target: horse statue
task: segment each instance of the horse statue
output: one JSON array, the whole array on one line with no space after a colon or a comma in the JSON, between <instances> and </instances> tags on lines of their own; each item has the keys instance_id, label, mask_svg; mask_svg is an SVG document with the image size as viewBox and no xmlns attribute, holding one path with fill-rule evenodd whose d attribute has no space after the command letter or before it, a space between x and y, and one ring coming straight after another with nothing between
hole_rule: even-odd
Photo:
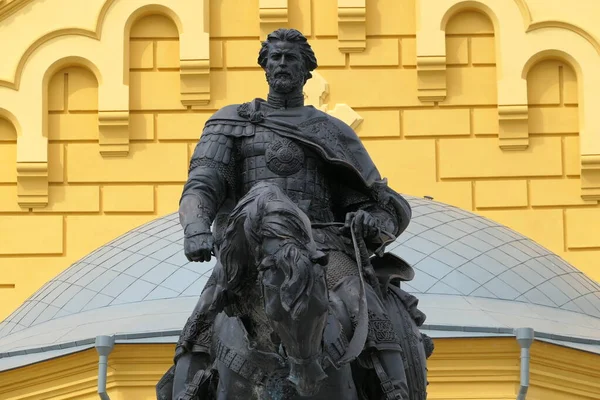
<instances>
[{"instance_id":1,"label":"horse statue","mask_svg":"<svg viewBox=\"0 0 600 400\"><path fill-rule=\"evenodd\" d=\"M344 306L344 301L328 283L328 256L317 249L313 236L311 222L295 203L275 184L262 182L252 187L230 213L222 241L218 249L218 262L211 277L215 285L208 285L202 296L211 298L199 312L210 316L205 320L213 320L208 368L197 368L191 372L194 376L182 398L187 400L230 399L285 400L290 399L385 399L385 381L380 383L377 358L364 351L367 337L376 333L368 324L365 285L375 285L389 313L402 348L410 400L424 400L426 396L426 360L433 350L431 340L419 332L418 326L424 322L424 316L416 308L416 299L400 289L397 281L412 279L410 268L389 270L391 254L369 257L358 224L349 224L359 266L358 317L353 319ZM176 369L174 365L157 385L157 399L170 399Z\"/></svg>"},{"instance_id":2,"label":"horse statue","mask_svg":"<svg viewBox=\"0 0 600 400\"><path fill-rule=\"evenodd\" d=\"M414 271L405 261L385 251L386 245L403 233L410 222L412 211L406 199L389 187L350 125L304 102L304 87L318 66L315 54L305 36L297 30L281 28L269 34L259 50L257 62L264 69L269 89L267 98L222 107L208 119L190 161L189 171L179 204L179 218L184 231L184 252L189 261L204 262L215 256L218 262L193 312L184 327L175 350L174 365L156 386L159 400L233 399L262 399L324 398L406 400L420 400L426 397L426 361L432 342L418 331L426 316L417 309L417 299L400 289L399 282L412 279Z\"/></svg>"}]
</instances>

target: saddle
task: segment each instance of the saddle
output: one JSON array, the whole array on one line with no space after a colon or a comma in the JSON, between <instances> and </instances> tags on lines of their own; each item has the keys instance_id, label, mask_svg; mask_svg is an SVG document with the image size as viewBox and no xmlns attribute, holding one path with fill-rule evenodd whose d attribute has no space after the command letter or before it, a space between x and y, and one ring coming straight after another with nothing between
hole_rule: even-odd
<instances>
[{"instance_id":1,"label":"saddle","mask_svg":"<svg viewBox=\"0 0 600 400\"><path fill-rule=\"evenodd\" d=\"M374 256L370 258L370 262L380 283L381 287L386 288L389 284L393 284L397 282L410 281L414 278L415 274L414 269L406 261L396 254L387 252L380 257Z\"/></svg>"}]
</instances>

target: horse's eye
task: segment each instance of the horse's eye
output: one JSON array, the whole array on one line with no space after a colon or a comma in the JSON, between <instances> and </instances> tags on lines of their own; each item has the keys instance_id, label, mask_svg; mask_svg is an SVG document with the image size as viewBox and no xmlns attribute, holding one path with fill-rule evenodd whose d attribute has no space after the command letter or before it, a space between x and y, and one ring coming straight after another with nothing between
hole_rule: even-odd
<instances>
[{"instance_id":1,"label":"horse's eye","mask_svg":"<svg viewBox=\"0 0 600 400\"><path fill-rule=\"evenodd\" d=\"M274 257L266 257L260 264L258 268L260 272L261 271L266 270L271 268L275 266L275 262L273 258Z\"/></svg>"}]
</instances>

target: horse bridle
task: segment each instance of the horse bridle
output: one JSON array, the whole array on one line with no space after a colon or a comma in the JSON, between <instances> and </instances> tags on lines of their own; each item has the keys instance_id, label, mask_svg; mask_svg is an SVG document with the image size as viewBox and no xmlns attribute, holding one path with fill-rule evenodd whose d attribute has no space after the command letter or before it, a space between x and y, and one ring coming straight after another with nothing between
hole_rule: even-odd
<instances>
[{"instance_id":1,"label":"horse bridle","mask_svg":"<svg viewBox=\"0 0 600 400\"><path fill-rule=\"evenodd\" d=\"M351 237L354 249L358 269L359 283L359 304L357 320L353 335L344 354L336 363L338 368L343 365L351 362L359 356L363 350L368 336L368 313L365 289L365 264L368 265L370 257L367 250L366 245L362 236L362 227L356 225L354 218L350 225ZM315 223L311 225L314 228L341 227L345 226L345 223L331 222L333 223ZM396 237L387 231L379 230L392 240ZM380 248L375 253L379 253Z\"/></svg>"}]
</instances>

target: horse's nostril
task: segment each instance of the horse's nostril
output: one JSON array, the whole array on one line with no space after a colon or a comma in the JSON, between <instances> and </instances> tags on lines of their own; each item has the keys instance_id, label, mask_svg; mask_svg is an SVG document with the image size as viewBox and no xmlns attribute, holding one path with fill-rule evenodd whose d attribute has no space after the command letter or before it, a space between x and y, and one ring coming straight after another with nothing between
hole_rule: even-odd
<instances>
[{"instance_id":1,"label":"horse's nostril","mask_svg":"<svg viewBox=\"0 0 600 400\"><path fill-rule=\"evenodd\" d=\"M293 383L298 393L304 397L314 396L320 389L321 384L328 376L323 370L319 362L315 360L307 364L300 364L290 363L290 373L287 379L292 383Z\"/></svg>"},{"instance_id":2,"label":"horse's nostril","mask_svg":"<svg viewBox=\"0 0 600 400\"><path fill-rule=\"evenodd\" d=\"M291 377L291 376L287 379L292 383L293 383L296 390L300 396L305 397L311 397L317 395L320 390L322 382L326 377L316 382L306 383L308 382L299 381L297 377Z\"/></svg>"}]
</instances>

